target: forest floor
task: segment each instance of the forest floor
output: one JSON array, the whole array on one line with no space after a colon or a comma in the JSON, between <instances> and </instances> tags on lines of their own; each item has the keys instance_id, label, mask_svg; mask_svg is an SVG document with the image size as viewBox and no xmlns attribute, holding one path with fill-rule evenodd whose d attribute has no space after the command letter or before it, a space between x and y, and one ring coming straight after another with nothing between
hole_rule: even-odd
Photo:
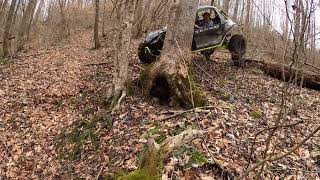
<instances>
[{"instance_id":1,"label":"forest floor","mask_svg":"<svg viewBox=\"0 0 320 180\"><path fill-rule=\"evenodd\" d=\"M132 87L130 95L125 100L117 113L111 115L108 113L109 103L107 99L112 81L112 48L108 45L98 50L92 50L92 40L90 32L85 32L80 35L73 36L54 46L38 49L31 49L24 53L20 53L10 62L0 64L0 178L29 179L61 179L80 178L97 179L111 175L121 170L128 171L135 169L146 141L144 138L146 134L152 135L159 141L176 134L189 127L197 128L208 132L204 141L195 141L181 148L165 164L164 176L181 179L205 179L209 176L220 179L236 176L244 172L247 167L261 158L268 132L263 130L273 126L279 112L283 82L264 75L262 71L254 67L235 68L230 65L228 52L218 52L208 62L199 56L194 57L194 71L198 84L208 95L208 105L214 106L207 111L187 113L167 120L161 120L167 116L164 112L178 108L158 104L155 100L144 97L139 87ZM279 129L272 140L270 152L279 153L289 149L299 142L320 123L320 92L292 86L286 105L285 117L282 122L283 126L289 125L290 127ZM318 134L295 152L282 160L267 164L266 175L272 179L278 177L298 179L320 179L320 135ZM137 79L143 67L138 61L136 54L136 48L138 41L134 41L130 66L130 80ZM101 65L91 65L94 63L106 63ZM255 141L255 135L260 132Z\"/></svg>"}]
</instances>

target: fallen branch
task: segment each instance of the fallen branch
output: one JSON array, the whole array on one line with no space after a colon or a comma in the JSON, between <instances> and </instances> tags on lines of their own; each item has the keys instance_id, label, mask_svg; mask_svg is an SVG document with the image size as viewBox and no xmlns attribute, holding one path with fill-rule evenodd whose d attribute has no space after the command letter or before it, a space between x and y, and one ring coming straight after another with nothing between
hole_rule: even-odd
<instances>
[{"instance_id":1,"label":"fallen branch","mask_svg":"<svg viewBox=\"0 0 320 180\"><path fill-rule=\"evenodd\" d=\"M270 127L271 128L264 129L255 134L255 136L252 144L250 150L251 150L250 153L249 158L250 156L250 163L252 161L253 149L256 142L257 137L262 133L266 131L277 129L282 128L288 128L293 127L299 124L303 123L303 121L299 121L299 122L292 124L280 126ZM246 166L246 170L249 166L251 164L249 163L247 167Z\"/></svg>"},{"instance_id":2,"label":"fallen branch","mask_svg":"<svg viewBox=\"0 0 320 180\"><path fill-rule=\"evenodd\" d=\"M189 129L187 129L178 135L171 137L168 138L160 144L160 148L161 154L162 154L164 159L167 159L174 150L182 146L183 145L188 143L196 139L203 138L204 136L204 131Z\"/></svg>"},{"instance_id":3,"label":"fallen branch","mask_svg":"<svg viewBox=\"0 0 320 180\"><path fill-rule=\"evenodd\" d=\"M216 107L213 106L206 106L202 107L198 107L187 110L175 111L168 111L162 114L172 114L172 115L162 118L158 119L161 121L168 120L184 114L192 112L208 112L208 109L212 109Z\"/></svg>"},{"instance_id":4,"label":"fallen branch","mask_svg":"<svg viewBox=\"0 0 320 180\"><path fill-rule=\"evenodd\" d=\"M98 180L102 172L106 165L106 163L103 163L103 164L99 172L96 177L96 180Z\"/></svg>"},{"instance_id":5,"label":"fallen branch","mask_svg":"<svg viewBox=\"0 0 320 180\"><path fill-rule=\"evenodd\" d=\"M83 66L97 66L108 65L111 63L109 62L105 62L101 63L96 63L86 64Z\"/></svg>"},{"instance_id":6,"label":"fallen branch","mask_svg":"<svg viewBox=\"0 0 320 180\"><path fill-rule=\"evenodd\" d=\"M312 170L297 169L295 168L287 168L283 169L279 168L269 168L269 170L274 171L298 171L306 173L315 173L320 174L320 171Z\"/></svg>"},{"instance_id":7,"label":"fallen branch","mask_svg":"<svg viewBox=\"0 0 320 180\"><path fill-rule=\"evenodd\" d=\"M309 63L305 62L304 64L311 67L320 71L320 68L313 65Z\"/></svg>"},{"instance_id":8,"label":"fallen branch","mask_svg":"<svg viewBox=\"0 0 320 180\"><path fill-rule=\"evenodd\" d=\"M168 159L171 155L173 151L179 148L183 145L188 143L196 139L204 137L204 131L188 129L178 135L170 137L163 141L162 143L158 144L152 138L148 140L148 146L144 152L141 158L139 168L134 171L128 174L118 178L118 179L122 180L135 178L136 179L161 179L161 175L163 170L163 162ZM141 177L137 178L136 177Z\"/></svg>"},{"instance_id":9,"label":"fallen branch","mask_svg":"<svg viewBox=\"0 0 320 180\"><path fill-rule=\"evenodd\" d=\"M239 179L243 179L247 177L251 171L252 171L259 167L267 162L270 162L277 161L289 155L295 151L299 148L312 137L319 131L320 131L320 126L319 126L311 133L299 143L290 150L277 156L273 157L269 157L261 161L247 170L243 174Z\"/></svg>"}]
</instances>

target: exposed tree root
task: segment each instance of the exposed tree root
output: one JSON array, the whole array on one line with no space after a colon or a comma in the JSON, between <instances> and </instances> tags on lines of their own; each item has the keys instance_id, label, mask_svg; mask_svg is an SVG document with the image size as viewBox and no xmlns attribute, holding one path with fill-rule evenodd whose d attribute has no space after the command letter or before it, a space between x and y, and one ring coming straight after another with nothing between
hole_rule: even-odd
<instances>
[{"instance_id":1,"label":"exposed tree root","mask_svg":"<svg viewBox=\"0 0 320 180\"><path fill-rule=\"evenodd\" d=\"M126 96L126 92L124 89L121 94L121 96L115 96L115 97L112 104L111 109L112 107L112 113L113 113L117 110L118 110L121 104L121 103Z\"/></svg>"}]
</instances>

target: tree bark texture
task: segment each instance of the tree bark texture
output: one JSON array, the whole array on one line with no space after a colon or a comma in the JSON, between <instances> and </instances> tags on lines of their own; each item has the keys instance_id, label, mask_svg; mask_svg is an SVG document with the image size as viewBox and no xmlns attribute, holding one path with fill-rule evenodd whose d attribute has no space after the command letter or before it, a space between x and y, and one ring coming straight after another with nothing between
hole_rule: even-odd
<instances>
[{"instance_id":1,"label":"tree bark texture","mask_svg":"<svg viewBox=\"0 0 320 180\"><path fill-rule=\"evenodd\" d=\"M135 6L135 0L125 0L118 2L117 15L118 20L117 27L117 34L115 40L115 46L116 52L114 60L113 89L114 101L112 107L120 97L126 95L126 91L128 79L128 70L130 54L130 47L132 35L132 31L133 21Z\"/></svg>"},{"instance_id":2,"label":"tree bark texture","mask_svg":"<svg viewBox=\"0 0 320 180\"><path fill-rule=\"evenodd\" d=\"M94 31L94 37L95 47L96 49L100 47L99 36L99 0L95 0L95 16Z\"/></svg>"},{"instance_id":3,"label":"tree bark texture","mask_svg":"<svg viewBox=\"0 0 320 180\"><path fill-rule=\"evenodd\" d=\"M24 37L26 30L28 33L28 29L29 23L33 17L35 8L37 4L37 0L30 0L28 4L25 12L22 18L21 22L19 26L18 33L18 45L17 47L18 51L22 49L24 45L25 41Z\"/></svg>"},{"instance_id":4,"label":"tree bark texture","mask_svg":"<svg viewBox=\"0 0 320 180\"><path fill-rule=\"evenodd\" d=\"M5 57L9 55L9 42L10 44L9 40L11 33L12 22L14 17L15 8L16 6L17 0L12 0L11 3L10 8L8 13L5 27L4 31L3 42L3 54Z\"/></svg>"}]
</instances>

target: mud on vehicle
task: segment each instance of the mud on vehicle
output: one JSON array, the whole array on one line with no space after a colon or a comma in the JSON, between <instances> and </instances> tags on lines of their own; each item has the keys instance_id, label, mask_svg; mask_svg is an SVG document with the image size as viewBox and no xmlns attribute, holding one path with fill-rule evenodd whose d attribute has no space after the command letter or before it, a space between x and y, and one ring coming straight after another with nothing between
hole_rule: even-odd
<instances>
[{"instance_id":1,"label":"mud on vehicle","mask_svg":"<svg viewBox=\"0 0 320 180\"><path fill-rule=\"evenodd\" d=\"M232 30L237 24L231 20L224 11L222 11L213 6L200 6L197 11L192 45L191 50L193 52L198 52L204 55L208 59L213 54L215 50L220 49L226 48L230 51L232 60L234 65L238 66L242 64L242 59L246 52L246 42L245 38L241 35L237 34L233 35L231 34ZM161 53L165 38L167 29L164 28L159 30L149 33L146 37L143 42L140 43L138 50L138 55L141 62L147 64L154 62L157 56L159 56ZM210 26L203 26L208 20L210 18ZM205 14L210 16L204 19Z\"/></svg>"}]
</instances>

